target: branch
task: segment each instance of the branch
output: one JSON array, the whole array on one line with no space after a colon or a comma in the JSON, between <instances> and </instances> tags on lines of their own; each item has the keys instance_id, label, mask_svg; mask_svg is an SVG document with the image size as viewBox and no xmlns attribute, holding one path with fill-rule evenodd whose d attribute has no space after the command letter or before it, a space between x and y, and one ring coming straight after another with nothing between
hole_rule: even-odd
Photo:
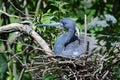
<instances>
[{"instance_id":1,"label":"branch","mask_svg":"<svg viewBox=\"0 0 120 80\"><path fill-rule=\"evenodd\" d=\"M35 16L37 16L40 8L41 2L41 0L39 0L36 7L36 12Z\"/></svg>"},{"instance_id":2,"label":"branch","mask_svg":"<svg viewBox=\"0 0 120 80\"><path fill-rule=\"evenodd\" d=\"M20 74L19 79L20 80L22 80L22 77L24 73L25 69L26 68L23 68Z\"/></svg>"},{"instance_id":3,"label":"branch","mask_svg":"<svg viewBox=\"0 0 120 80\"><path fill-rule=\"evenodd\" d=\"M8 25L2 26L0 28L0 35L2 33L6 33L18 31L23 32L29 35L35 40L36 40L36 42L40 45L47 55L52 56L53 56L52 52L53 53L51 49L50 49L48 45L42 38L39 34L34 31L30 25L23 23L24 24L17 23L13 23Z\"/></svg>"},{"instance_id":4,"label":"branch","mask_svg":"<svg viewBox=\"0 0 120 80\"><path fill-rule=\"evenodd\" d=\"M21 20L21 17L15 15L11 15L1 10L0 9L0 13L2 13L10 17L20 18Z\"/></svg>"},{"instance_id":5,"label":"branch","mask_svg":"<svg viewBox=\"0 0 120 80\"><path fill-rule=\"evenodd\" d=\"M21 17L14 15L8 14L8 13L1 10L0 9L0 13L2 13L10 17L12 17L20 19L26 19L26 17ZM30 17L29 18L33 20L35 19L31 17Z\"/></svg>"}]
</instances>

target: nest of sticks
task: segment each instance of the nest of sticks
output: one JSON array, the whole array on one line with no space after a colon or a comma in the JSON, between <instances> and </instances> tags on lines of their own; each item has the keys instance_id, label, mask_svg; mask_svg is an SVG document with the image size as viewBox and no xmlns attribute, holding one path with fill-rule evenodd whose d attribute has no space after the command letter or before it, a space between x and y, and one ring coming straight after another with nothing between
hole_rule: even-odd
<instances>
[{"instance_id":1,"label":"nest of sticks","mask_svg":"<svg viewBox=\"0 0 120 80\"><path fill-rule=\"evenodd\" d=\"M49 80L110 80L112 75L112 69L120 60L119 58L120 56L119 54L117 54L117 57L111 56L112 57L107 57L110 55L107 52L103 54L95 54L85 55L85 56L78 59L71 59L62 57L48 56L47 55L37 56L34 57L34 61L30 64L28 65L30 65L27 70L28 71L30 72L34 79L32 80L43 80L48 77L49 78L51 78L48 76L51 76L52 79L48 79Z\"/></svg>"}]
</instances>

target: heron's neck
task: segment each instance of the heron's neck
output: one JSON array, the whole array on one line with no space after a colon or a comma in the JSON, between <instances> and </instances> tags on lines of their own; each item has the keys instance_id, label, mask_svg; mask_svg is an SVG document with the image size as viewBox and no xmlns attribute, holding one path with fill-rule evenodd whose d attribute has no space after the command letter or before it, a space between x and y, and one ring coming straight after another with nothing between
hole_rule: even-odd
<instances>
[{"instance_id":1,"label":"heron's neck","mask_svg":"<svg viewBox=\"0 0 120 80\"><path fill-rule=\"evenodd\" d=\"M73 30L69 29L67 33L64 35L66 35L64 43L64 45L67 45L75 35L75 30Z\"/></svg>"},{"instance_id":2,"label":"heron's neck","mask_svg":"<svg viewBox=\"0 0 120 80\"><path fill-rule=\"evenodd\" d=\"M54 50L56 54L61 54L62 52L62 50L63 52L67 44L69 44L71 40L75 35L75 31L74 30L70 30L69 28L68 32L60 36L56 41L54 46Z\"/></svg>"}]
</instances>

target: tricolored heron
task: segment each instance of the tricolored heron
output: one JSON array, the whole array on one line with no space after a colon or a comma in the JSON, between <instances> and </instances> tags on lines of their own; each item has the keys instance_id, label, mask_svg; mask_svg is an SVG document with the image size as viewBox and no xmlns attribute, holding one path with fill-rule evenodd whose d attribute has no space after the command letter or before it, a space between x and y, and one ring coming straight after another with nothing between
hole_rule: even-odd
<instances>
[{"instance_id":1,"label":"tricolored heron","mask_svg":"<svg viewBox=\"0 0 120 80\"><path fill-rule=\"evenodd\" d=\"M79 36L79 37L75 35L77 27L75 22L72 20L68 18L63 18L65 19L61 19L59 22L50 24L39 24L36 26L57 26L66 28L66 29L69 31L64 34L60 35L60 37L58 37L55 43L54 47L54 51L56 56L60 56L68 58L75 58L73 59L81 57L85 52L84 45L84 36ZM87 42L87 51L90 51L93 44L93 42L89 39L91 38L87 36L86 38Z\"/></svg>"}]
</instances>

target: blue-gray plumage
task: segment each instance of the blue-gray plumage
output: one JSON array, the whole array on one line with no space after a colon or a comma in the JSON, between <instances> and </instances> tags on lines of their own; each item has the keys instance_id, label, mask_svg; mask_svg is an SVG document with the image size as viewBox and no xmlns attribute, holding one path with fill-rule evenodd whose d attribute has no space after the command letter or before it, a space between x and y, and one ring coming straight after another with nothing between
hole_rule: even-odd
<instances>
[{"instance_id":1,"label":"blue-gray plumage","mask_svg":"<svg viewBox=\"0 0 120 80\"><path fill-rule=\"evenodd\" d=\"M54 47L54 51L56 56L60 56L70 58L78 58L82 56L83 56L84 52L85 54L84 43L84 36L79 36L79 37L75 35L76 31L76 23L72 20L68 18L63 18L65 19L61 19L58 23L52 24L40 24L37 26L61 26L67 29L69 31L64 34L60 35L60 37L58 37L55 43ZM87 51L88 51L92 50L90 49L92 45L92 43L89 37L85 37L87 38Z\"/></svg>"}]
</instances>

